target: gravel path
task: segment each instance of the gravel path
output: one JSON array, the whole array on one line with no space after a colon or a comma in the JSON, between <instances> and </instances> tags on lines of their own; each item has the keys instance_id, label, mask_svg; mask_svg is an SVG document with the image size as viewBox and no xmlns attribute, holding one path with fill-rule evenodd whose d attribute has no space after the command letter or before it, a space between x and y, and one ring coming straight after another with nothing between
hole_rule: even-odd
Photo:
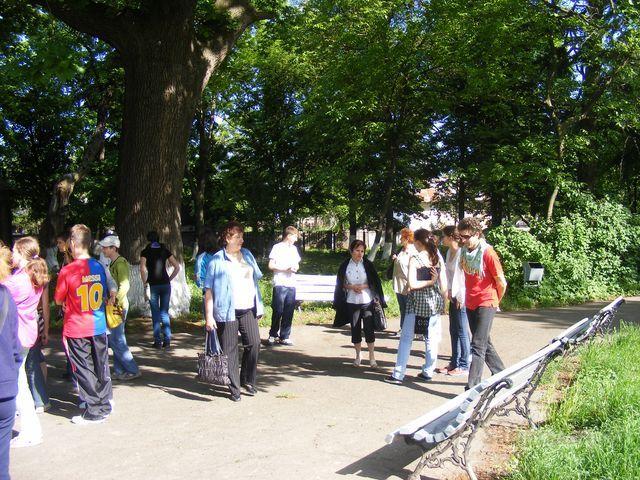
<instances>
[{"instance_id":1,"label":"gravel path","mask_svg":"<svg viewBox=\"0 0 640 480\"><path fill-rule=\"evenodd\" d=\"M438 376L427 384L416 377L422 362L422 343L415 342L405 385L398 387L382 382L394 365L398 339L383 333L375 343L381 371L369 370L366 359L360 368L353 367L349 331L320 325L294 326L295 347L262 347L258 372L258 395L233 404L224 389L215 389L195 382L195 357L203 339L188 333L176 334L171 352L157 351L146 347L152 341L148 335L133 335L128 339L144 376L135 382L114 384L115 412L104 425L74 426L69 419L79 413L71 384L60 379L64 362L58 339L54 340L48 354L53 409L40 416L45 437L43 445L12 451L11 470L13 480L189 479L338 479L355 478L388 479L407 478L420 453L417 447L384 444L385 434L461 392L465 378ZM493 327L493 341L506 364L513 364L547 343L554 335L576 321L595 312L602 304L590 304L577 307L498 314ZM634 322L640 317L640 298L631 298L618 316ZM445 317L439 362L444 365L450 351L447 321ZM448 478L446 472L425 469L423 478ZM397 321L391 320L391 328L397 327Z\"/></svg>"}]
</instances>

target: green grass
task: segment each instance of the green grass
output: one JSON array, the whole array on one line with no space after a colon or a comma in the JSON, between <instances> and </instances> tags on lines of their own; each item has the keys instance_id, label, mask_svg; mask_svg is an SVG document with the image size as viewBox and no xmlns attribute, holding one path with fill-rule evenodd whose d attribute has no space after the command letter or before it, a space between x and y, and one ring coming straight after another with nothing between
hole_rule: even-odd
<instances>
[{"instance_id":1,"label":"green grass","mask_svg":"<svg viewBox=\"0 0 640 480\"><path fill-rule=\"evenodd\" d=\"M578 479L583 480L600 479L634 480L640 477L640 327L623 325L621 331L589 345L579 352L579 365L571 382L564 386L562 399L551 406L546 424L538 430L524 434L519 444L513 471L506 477L512 480L538 479L561 480Z\"/></svg>"}]
</instances>

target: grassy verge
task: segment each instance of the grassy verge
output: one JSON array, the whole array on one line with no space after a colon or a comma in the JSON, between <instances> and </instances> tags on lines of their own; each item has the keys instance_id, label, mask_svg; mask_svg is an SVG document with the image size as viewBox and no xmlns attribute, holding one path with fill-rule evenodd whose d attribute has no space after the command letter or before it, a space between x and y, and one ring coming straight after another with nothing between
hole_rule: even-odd
<instances>
[{"instance_id":1,"label":"grassy verge","mask_svg":"<svg viewBox=\"0 0 640 480\"><path fill-rule=\"evenodd\" d=\"M511 480L547 479L551 480L588 479L605 479L634 480L640 478L640 348L640 328L633 326L623 326L621 331L588 346L579 352L579 362L573 378L564 389L561 400L551 406L547 422L542 428L524 434L519 444L513 471L507 478Z\"/></svg>"}]
</instances>

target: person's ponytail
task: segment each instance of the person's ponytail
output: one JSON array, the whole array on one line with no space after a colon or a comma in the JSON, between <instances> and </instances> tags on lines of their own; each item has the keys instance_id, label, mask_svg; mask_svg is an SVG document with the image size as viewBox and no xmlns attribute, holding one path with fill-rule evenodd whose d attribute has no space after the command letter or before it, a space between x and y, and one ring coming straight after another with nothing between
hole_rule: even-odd
<instances>
[{"instance_id":1,"label":"person's ponytail","mask_svg":"<svg viewBox=\"0 0 640 480\"><path fill-rule=\"evenodd\" d=\"M48 268L45 260L39 257L35 257L30 259L25 267L25 271L29 276L33 285L36 289L44 287L49 281L49 277Z\"/></svg>"},{"instance_id":2,"label":"person's ponytail","mask_svg":"<svg viewBox=\"0 0 640 480\"><path fill-rule=\"evenodd\" d=\"M14 248L16 249L23 259L27 261L24 270L29 276L33 285L36 289L44 287L49 281L48 267L44 259L39 257L40 249L39 245L36 239L32 237L23 237L16 241Z\"/></svg>"}]
</instances>

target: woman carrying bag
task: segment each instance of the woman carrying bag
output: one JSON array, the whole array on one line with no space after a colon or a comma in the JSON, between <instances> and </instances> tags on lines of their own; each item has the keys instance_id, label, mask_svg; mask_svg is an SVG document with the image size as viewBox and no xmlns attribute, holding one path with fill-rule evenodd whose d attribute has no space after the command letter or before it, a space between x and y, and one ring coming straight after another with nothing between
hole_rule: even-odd
<instances>
[{"instance_id":1,"label":"woman carrying bag","mask_svg":"<svg viewBox=\"0 0 640 480\"><path fill-rule=\"evenodd\" d=\"M372 262L364 258L365 246L364 242L360 240L354 240L349 247L351 257L343 262L338 269L337 281L334 293L333 307L336 311L333 327L340 327L347 324L351 325L351 340L355 349L355 355L354 366L359 367L361 363L361 347L363 329L369 352L369 363L372 368L377 368L374 351L375 339L375 326L374 311L387 307L382 290L381 282ZM379 306L373 306L374 302L378 302Z\"/></svg>"},{"instance_id":2,"label":"woman carrying bag","mask_svg":"<svg viewBox=\"0 0 640 480\"><path fill-rule=\"evenodd\" d=\"M252 396L257 393L255 386L260 340L257 319L265 313L258 283L262 275L254 257L248 249L242 248L243 240L243 226L236 222L228 222L221 235L220 242L223 248L214 255L209 263L204 286L205 290L205 326L207 331L217 334L222 350L228 359L231 399L234 403L240 401L240 387L244 388L245 394ZM241 366L238 365L238 332L242 337L243 351ZM209 334L208 351L219 351L215 343L216 335Z\"/></svg>"},{"instance_id":3,"label":"woman carrying bag","mask_svg":"<svg viewBox=\"0 0 640 480\"><path fill-rule=\"evenodd\" d=\"M411 258L409 263L408 294L405 321L402 330L398 349L396 365L391 375L385 378L386 382L397 385L402 384L411 350L411 346L414 338L414 333L424 335L425 341L425 363L418 377L424 380L431 380L434 372L441 332L440 317L444 310L445 300L447 296L447 282L444 262L429 231L424 229L418 229L414 235L414 245L419 253Z\"/></svg>"}]
</instances>

